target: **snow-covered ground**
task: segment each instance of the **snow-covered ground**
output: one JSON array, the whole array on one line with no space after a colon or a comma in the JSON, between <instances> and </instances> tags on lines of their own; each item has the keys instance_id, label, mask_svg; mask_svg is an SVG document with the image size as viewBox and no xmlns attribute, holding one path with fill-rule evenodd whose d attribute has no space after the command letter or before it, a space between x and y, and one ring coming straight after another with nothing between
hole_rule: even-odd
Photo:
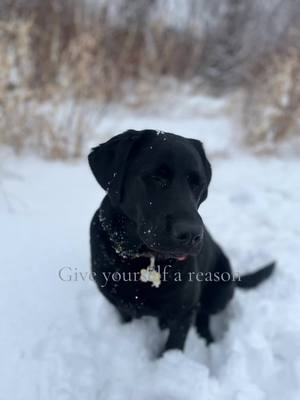
<instances>
[{"instance_id":1,"label":"snow-covered ground","mask_svg":"<svg viewBox=\"0 0 300 400\"><path fill-rule=\"evenodd\" d=\"M122 326L113 308L100 294L88 276L89 266L88 226L92 214L103 195L91 174L85 160L76 163L46 162L29 156L17 159L5 153L1 160L0 195L0 241L1 245L0 308L1 321L0 338L0 399L29 400L210 400L274 400L278 399L298 400L300 395L300 336L299 217L300 187L299 174L300 160L295 158L255 157L245 153L236 146L236 128L226 116L217 113L222 104L210 104L211 113L195 112L188 115L182 111L167 118L154 113L146 114L114 113L103 120L99 132L104 132L93 143L128 128L154 128L199 138L205 143L213 165L213 178L208 199L199 210L209 228L231 258L234 269L241 273L252 270L275 258L278 264L275 276L256 290L246 292L238 291L228 311L215 319L212 324L218 341L207 349L194 330L190 332L184 353L172 351L157 360L155 355L165 337L153 319L147 318Z\"/></svg>"}]
</instances>

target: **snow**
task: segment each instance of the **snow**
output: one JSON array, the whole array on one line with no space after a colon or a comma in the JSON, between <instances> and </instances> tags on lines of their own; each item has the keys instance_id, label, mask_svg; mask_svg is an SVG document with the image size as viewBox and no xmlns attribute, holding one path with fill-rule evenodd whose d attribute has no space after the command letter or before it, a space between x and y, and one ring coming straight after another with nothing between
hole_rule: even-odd
<instances>
[{"instance_id":1,"label":"snow","mask_svg":"<svg viewBox=\"0 0 300 400\"><path fill-rule=\"evenodd\" d=\"M216 105L211 116L199 114L187 115L181 110L169 119L160 114L112 113L102 121L103 139L128 128L152 128L199 138L205 143L213 165L213 177L208 199L199 210L212 234L221 243L231 260L235 271L241 273L253 270L274 259L278 262L275 276L258 289L246 292L237 291L234 299L227 311L213 320L213 329L218 340L207 349L193 328L188 335L185 352L171 351L158 360L155 356L166 338L166 332L160 332L155 320L148 317L122 326L113 308L101 295L90 278L88 235L89 221L103 194L90 172L86 160L75 163L47 162L28 156L17 159L10 154L4 154L1 160L2 171L0 183L0 241L1 245L0 312L2 319L0 334L1 357L0 362L1 399L84 400L171 400L198 399L231 400L298 399L300 394L300 280L298 271L300 226L299 222L300 184L298 174L300 163L298 158L255 157L238 148L236 141L236 128L226 114L215 115Z\"/></svg>"}]
</instances>

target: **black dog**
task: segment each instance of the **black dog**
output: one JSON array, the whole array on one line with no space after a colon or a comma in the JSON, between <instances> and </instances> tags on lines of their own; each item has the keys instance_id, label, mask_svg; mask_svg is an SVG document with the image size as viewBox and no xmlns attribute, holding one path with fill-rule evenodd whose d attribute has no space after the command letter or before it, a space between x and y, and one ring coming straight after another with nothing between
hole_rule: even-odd
<instances>
[{"instance_id":1,"label":"black dog","mask_svg":"<svg viewBox=\"0 0 300 400\"><path fill-rule=\"evenodd\" d=\"M270 276L274 268L274 263L256 272L235 280L226 256L207 231L197 210L200 204L206 199L211 175L211 168L200 141L181 137L174 134L151 130L138 131L130 130L94 148L89 156L90 167L98 182L107 193L100 207L96 212L91 223L91 242L92 270L98 287L108 300L115 305L124 322L146 315L157 317L161 327L168 327L170 331L165 349L183 349L188 330L194 322L198 332L209 344L213 340L209 327L209 316L223 310L231 299L236 286L247 288L253 287Z\"/></svg>"}]
</instances>

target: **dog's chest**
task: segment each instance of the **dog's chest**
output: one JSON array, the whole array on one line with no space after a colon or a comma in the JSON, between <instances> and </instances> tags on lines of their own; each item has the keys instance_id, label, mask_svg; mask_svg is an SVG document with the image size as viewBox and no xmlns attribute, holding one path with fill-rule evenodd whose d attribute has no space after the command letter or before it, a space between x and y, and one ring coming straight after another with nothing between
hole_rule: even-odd
<instances>
[{"instance_id":1,"label":"dog's chest","mask_svg":"<svg viewBox=\"0 0 300 400\"><path fill-rule=\"evenodd\" d=\"M170 302L180 301L180 292L182 289L182 279L174 280L174 266L165 264L161 265L155 265L155 270L160 276L159 286L155 284L158 282L147 281L143 280L143 273L149 265L149 259L142 258L131 261L123 262L122 265L118 264L111 275L111 279L107 280L105 287L101 288L104 295L117 307L128 313L134 317L139 317L145 315L152 315L163 314L165 310L170 308Z\"/></svg>"}]
</instances>

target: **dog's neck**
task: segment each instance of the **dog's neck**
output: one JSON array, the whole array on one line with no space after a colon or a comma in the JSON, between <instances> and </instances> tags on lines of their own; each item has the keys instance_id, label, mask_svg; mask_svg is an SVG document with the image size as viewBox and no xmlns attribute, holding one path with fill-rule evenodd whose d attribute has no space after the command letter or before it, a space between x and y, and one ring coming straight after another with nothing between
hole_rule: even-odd
<instances>
[{"instance_id":1,"label":"dog's neck","mask_svg":"<svg viewBox=\"0 0 300 400\"><path fill-rule=\"evenodd\" d=\"M106 233L116 253L120 256L124 258L149 257L153 256L140 239L136 231L136 223L127 217L121 209L112 205L108 196L105 197L99 210L99 220L102 228Z\"/></svg>"}]
</instances>

